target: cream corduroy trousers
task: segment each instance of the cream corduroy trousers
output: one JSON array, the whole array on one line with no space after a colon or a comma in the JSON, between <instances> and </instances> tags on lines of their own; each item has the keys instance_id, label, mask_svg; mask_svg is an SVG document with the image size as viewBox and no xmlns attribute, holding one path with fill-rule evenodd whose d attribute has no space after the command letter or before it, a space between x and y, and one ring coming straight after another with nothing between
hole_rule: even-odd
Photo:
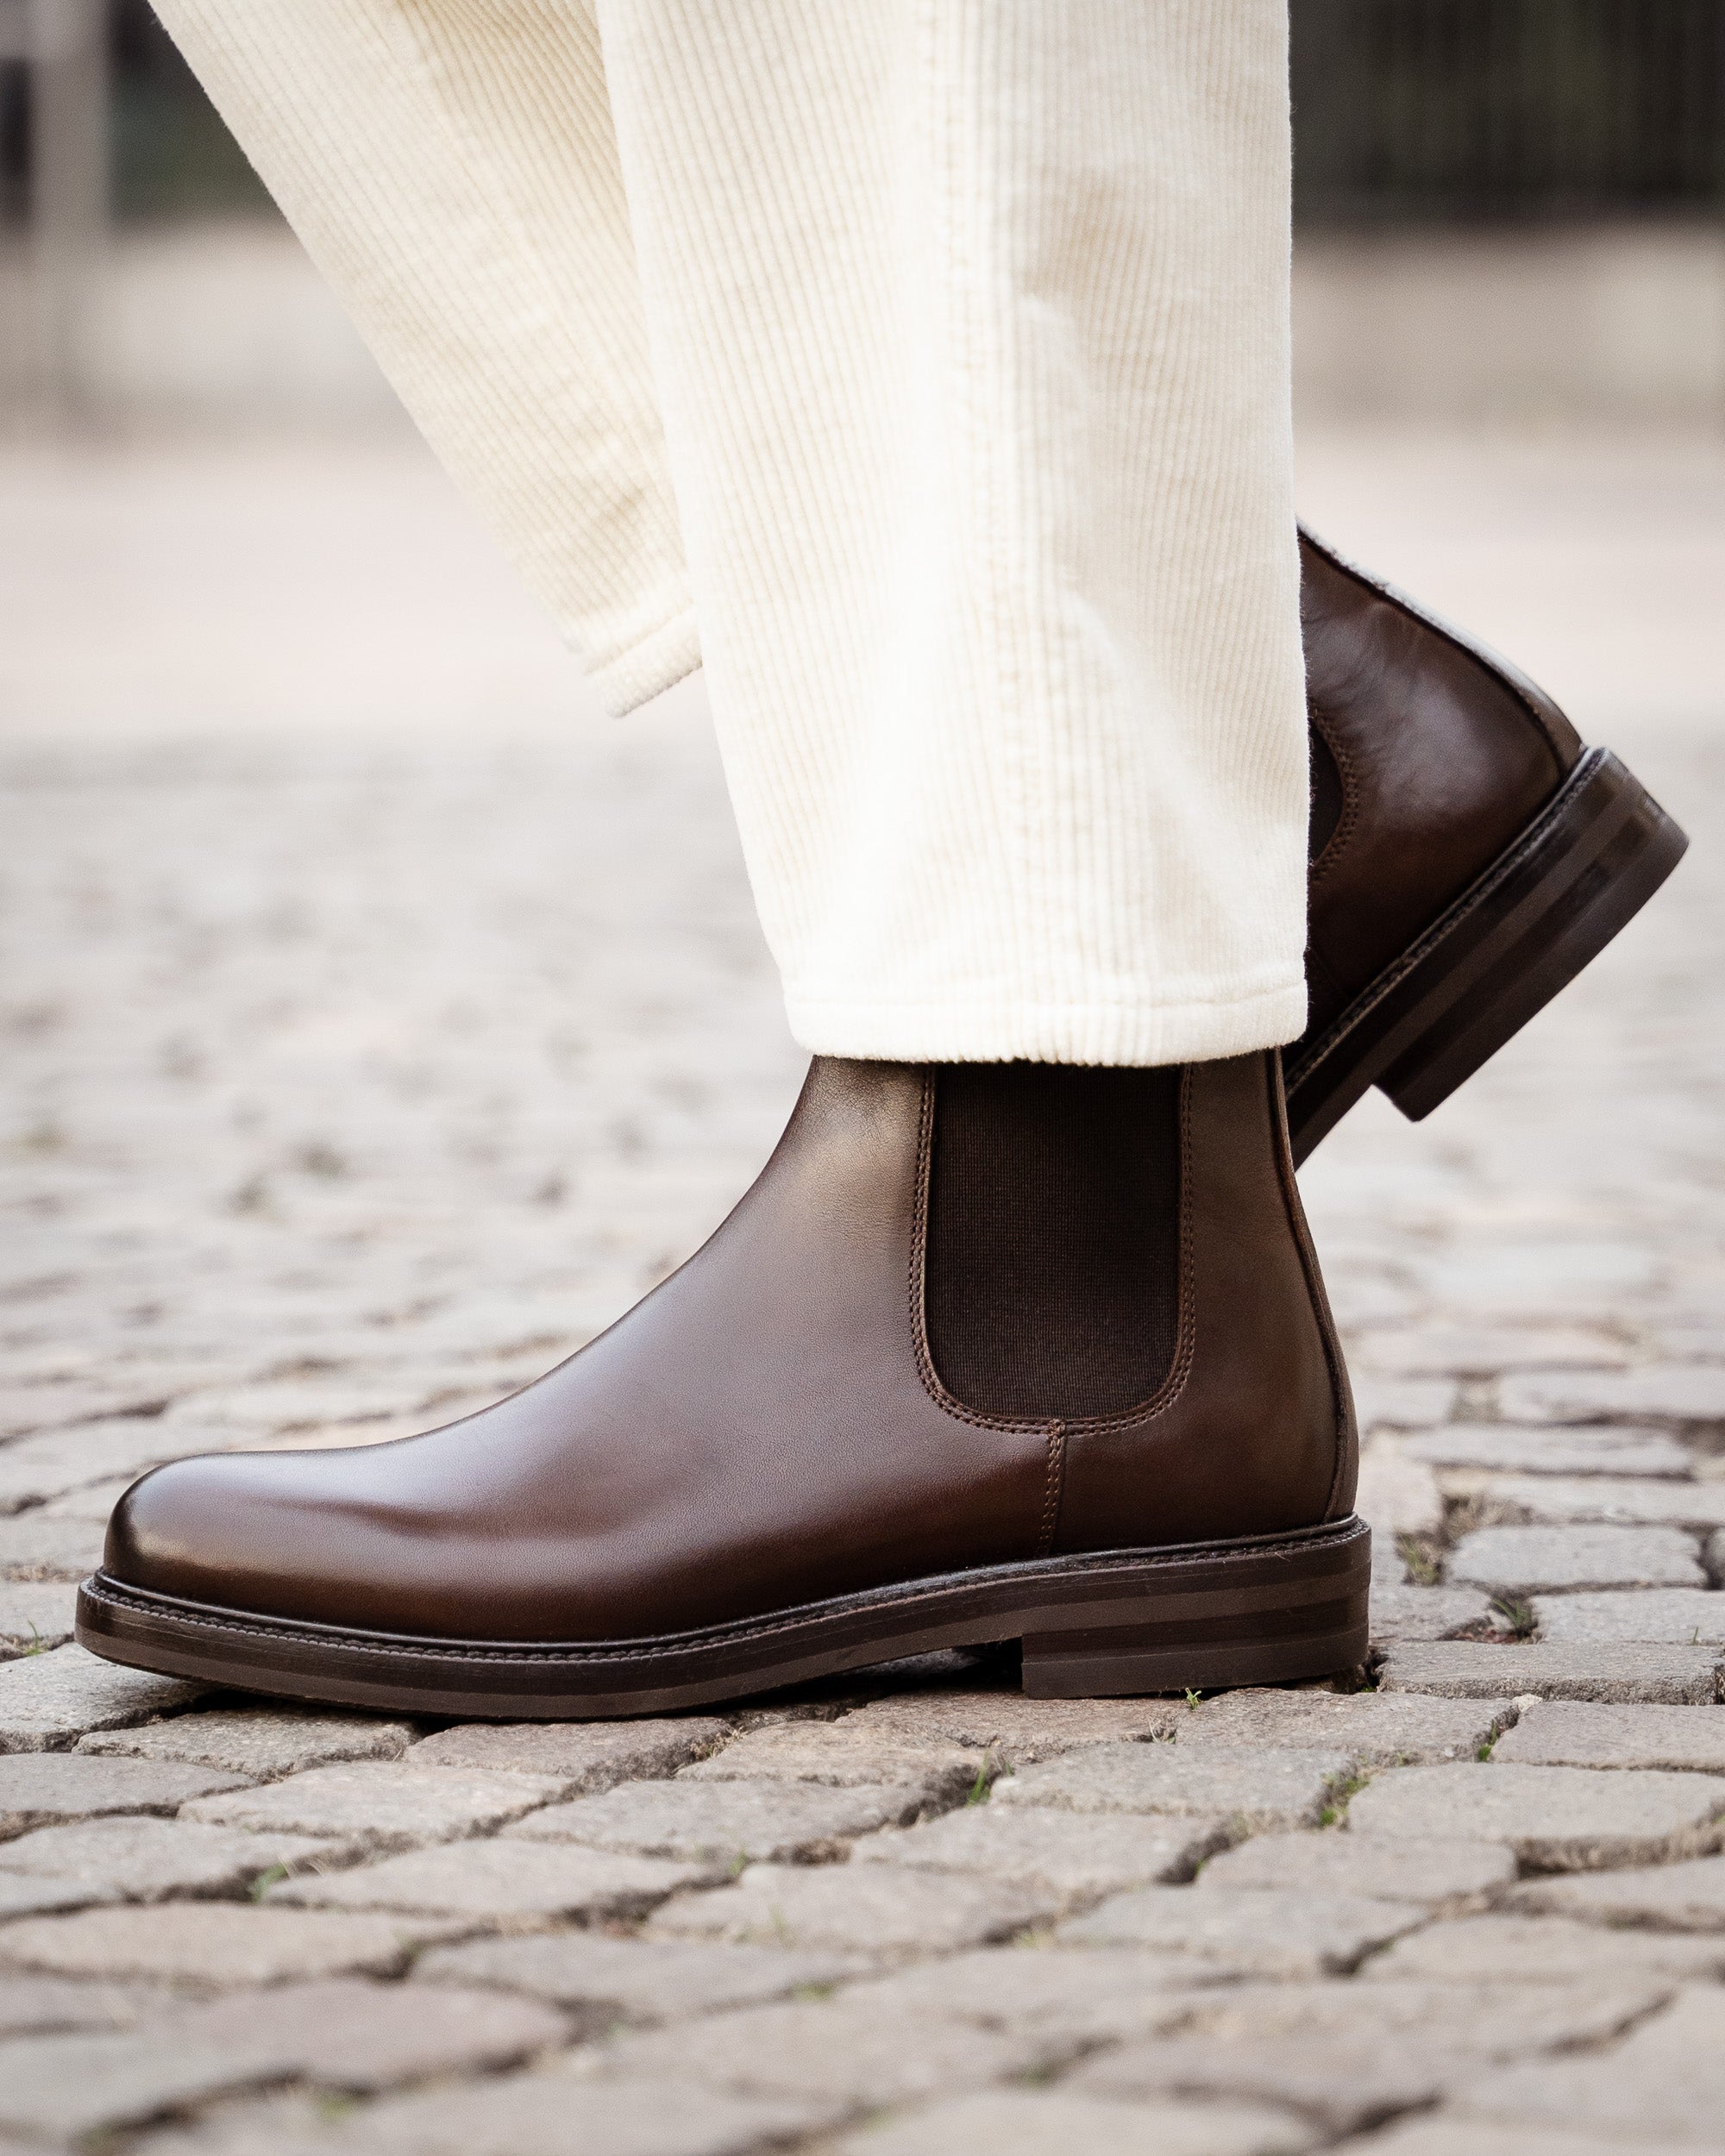
<instances>
[{"instance_id":1,"label":"cream corduroy trousers","mask_svg":"<svg viewBox=\"0 0 1725 2156\"><path fill-rule=\"evenodd\" d=\"M1292 1038L1302 1026L1307 755L1290 469L1286 0L155 0L160 14L429 439L624 712L702 664L746 857L797 1037L817 1052L887 1058L1157 1063L1225 1056Z\"/></svg>"}]
</instances>

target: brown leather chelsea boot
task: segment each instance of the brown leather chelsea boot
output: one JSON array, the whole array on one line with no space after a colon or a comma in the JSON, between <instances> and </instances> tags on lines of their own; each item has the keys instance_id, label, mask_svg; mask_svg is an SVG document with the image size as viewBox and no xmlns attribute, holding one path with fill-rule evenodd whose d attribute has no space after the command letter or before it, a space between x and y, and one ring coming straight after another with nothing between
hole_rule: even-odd
<instances>
[{"instance_id":1,"label":"brown leather chelsea boot","mask_svg":"<svg viewBox=\"0 0 1725 2156\"><path fill-rule=\"evenodd\" d=\"M1313 777L1307 1033L1284 1053L1289 1112L1297 1163L1374 1083L1416 1120L1442 1102L1598 954L1671 874L1688 843L1681 830L1610 751L1584 748L1557 705L1513 667L1302 532L1302 589Z\"/></svg>"},{"instance_id":2,"label":"brown leather chelsea boot","mask_svg":"<svg viewBox=\"0 0 1725 2156\"><path fill-rule=\"evenodd\" d=\"M1352 1514L1357 1452L1350 1393L1294 1180L1274 1052L1170 1069L1085 1069L1031 1064L917 1066L817 1059L782 1140L757 1181L706 1246L611 1330L523 1393L442 1430L363 1449L205 1456L163 1466L135 1483L113 1514L104 1567L79 1592L78 1638L109 1658L248 1689L405 1712L505 1717L608 1716L695 1706L935 1647L1021 1639L1025 1689L1038 1697L1153 1691L1320 1677L1365 1656L1370 1532Z\"/></svg>"}]
</instances>

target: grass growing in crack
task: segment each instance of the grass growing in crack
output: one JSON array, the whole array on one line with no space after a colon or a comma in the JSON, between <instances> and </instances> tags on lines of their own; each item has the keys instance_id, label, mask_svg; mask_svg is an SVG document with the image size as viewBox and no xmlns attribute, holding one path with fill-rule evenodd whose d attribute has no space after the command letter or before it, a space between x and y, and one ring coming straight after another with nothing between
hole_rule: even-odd
<instances>
[{"instance_id":1,"label":"grass growing in crack","mask_svg":"<svg viewBox=\"0 0 1725 2156\"><path fill-rule=\"evenodd\" d=\"M1416 1585L1431 1586L1439 1584L1441 1576L1440 1546L1434 1537L1410 1532L1400 1532L1396 1537L1396 1547L1410 1580Z\"/></svg>"},{"instance_id":2,"label":"grass growing in crack","mask_svg":"<svg viewBox=\"0 0 1725 2156\"><path fill-rule=\"evenodd\" d=\"M977 1806L988 1802L992 1786L989 1762L986 1756L965 1798L965 1808Z\"/></svg>"},{"instance_id":3,"label":"grass growing in crack","mask_svg":"<svg viewBox=\"0 0 1725 2156\"><path fill-rule=\"evenodd\" d=\"M1184 1702L1189 1711L1196 1709L1201 1702L1201 1693L1188 1686L1184 1692Z\"/></svg>"},{"instance_id":4,"label":"grass growing in crack","mask_svg":"<svg viewBox=\"0 0 1725 2156\"><path fill-rule=\"evenodd\" d=\"M252 1883L248 1890L249 1899L254 1902L261 1902L269 1890L289 1877L288 1866L276 1864L260 1874Z\"/></svg>"},{"instance_id":5,"label":"grass growing in crack","mask_svg":"<svg viewBox=\"0 0 1725 2156\"><path fill-rule=\"evenodd\" d=\"M1441 1542L1452 1545L1467 1535L1483 1528L1511 1524L1526 1524L1529 1516L1526 1507L1482 1490L1446 1499Z\"/></svg>"},{"instance_id":6,"label":"grass growing in crack","mask_svg":"<svg viewBox=\"0 0 1725 2156\"><path fill-rule=\"evenodd\" d=\"M1537 1631L1537 1620L1529 1603L1525 1600L1508 1595L1496 1595L1491 1598L1490 1608L1501 1621L1498 1629L1506 1630L1516 1639L1532 1639Z\"/></svg>"},{"instance_id":7,"label":"grass growing in crack","mask_svg":"<svg viewBox=\"0 0 1725 2156\"><path fill-rule=\"evenodd\" d=\"M1332 1786L1330 1800L1319 1814L1319 1827L1334 1827L1345 1819L1351 1797L1366 1785L1368 1777L1355 1773Z\"/></svg>"}]
</instances>

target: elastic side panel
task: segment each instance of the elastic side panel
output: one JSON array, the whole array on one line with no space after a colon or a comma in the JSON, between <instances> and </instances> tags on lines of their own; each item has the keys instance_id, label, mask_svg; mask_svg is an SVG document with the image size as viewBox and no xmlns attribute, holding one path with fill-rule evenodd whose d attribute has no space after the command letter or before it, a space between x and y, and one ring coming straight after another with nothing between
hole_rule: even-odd
<instances>
[{"instance_id":1,"label":"elastic side panel","mask_svg":"<svg viewBox=\"0 0 1725 2156\"><path fill-rule=\"evenodd\" d=\"M1330 746L1315 723L1309 727L1309 772L1310 801L1308 831L1308 862L1316 862L1339 824L1345 807L1345 793L1340 771Z\"/></svg>"},{"instance_id":2,"label":"elastic side panel","mask_svg":"<svg viewBox=\"0 0 1725 2156\"><path fill-rule=\"evenodd\" d=\"M1179 1069L1126 1069L1011 1063L941 1065L937 1074L925 1296L930 1347L937 1374L954 1398L979 1413L1011 1418L1074 1420L1121 1412L1150 1398L1170 1369L1178 1331Z\"/></svg>"}]
</instances>

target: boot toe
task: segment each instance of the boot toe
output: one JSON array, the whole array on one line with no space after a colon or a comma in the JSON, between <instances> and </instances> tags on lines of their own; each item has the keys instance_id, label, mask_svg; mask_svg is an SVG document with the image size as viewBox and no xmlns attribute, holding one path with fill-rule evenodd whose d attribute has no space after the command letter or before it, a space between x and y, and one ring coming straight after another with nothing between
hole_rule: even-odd
<instances>
[{"instance_id":1,"label":"boot toe","mask_svg":"<svg viewBox=\"0 0 1725 2156\"><path fill-rule=\"evenodd\" d=\"M262 1456L210 1454L191 1457L151 1470L124 1493L109 1519L103 1570L120 1584L179 1599L240 1608L267 1608L272 1541L281 1554L274 1507L267 1505L268 1475Z\"/></svg>"}]
</instances>

